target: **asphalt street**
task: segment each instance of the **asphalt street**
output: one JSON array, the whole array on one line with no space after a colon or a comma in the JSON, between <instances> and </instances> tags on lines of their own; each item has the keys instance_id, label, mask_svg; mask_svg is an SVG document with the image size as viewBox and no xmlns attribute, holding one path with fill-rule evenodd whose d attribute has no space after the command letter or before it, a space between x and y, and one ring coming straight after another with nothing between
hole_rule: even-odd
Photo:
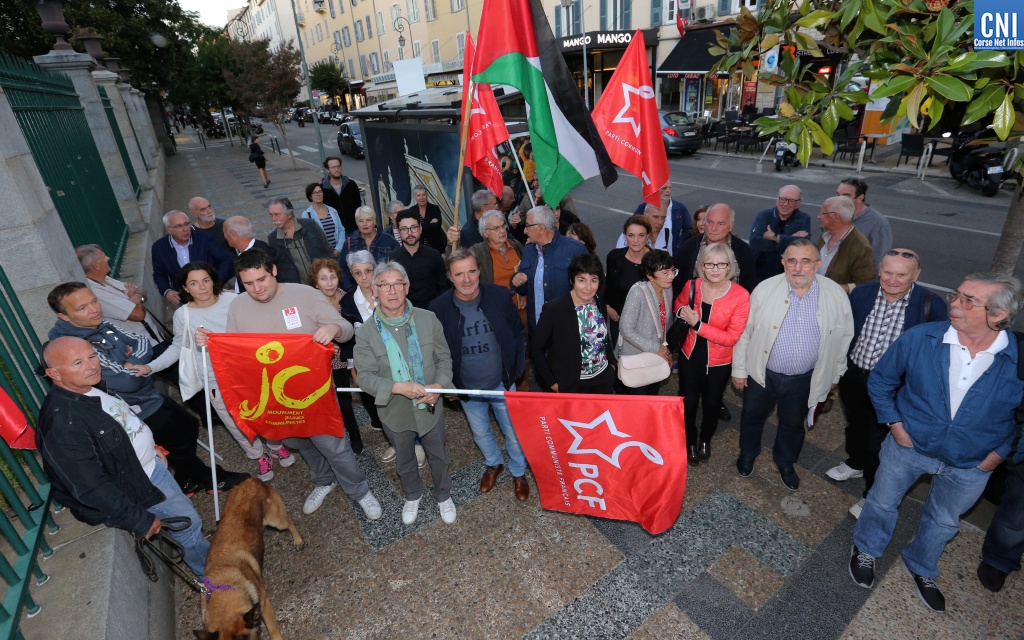
<instances>
[{"instance_id":1,"label":"asphalt street","mask_svg":"<svg viewBox=\"0 0 1024 640\"><path fill-rule=\"evenodd\" d=\"M921 255L923 267L921 282L940 290L956 288L966 274L989 268L1011 197L1008 188L989 199L966 187L959 189L952 179L929 177L925 183L904 174L865 171L862 176L869 183L868 202L888 217L893 229L894 243L914 249ZM774 205L775 194L782 185L795 184L804 191L802 209L815 219L823 200L835 194L835 187L844 176L855 175L853 170L813 167L777 173L769 160L758 166L757 158L698 154L687 157L670 156L674 196L692 210L701 205L724 201L736 210L735 233L746 240L756 212ZM594 178L572 190L581 219L592 227L602 256L612 249L626 215L633 212L640 201L640 180L620 169L618 181L606 189ZM311 123L300 129L290 122L287 134L299 160L319 164L315 132ZM345 156L344 173L357 180L366 181L365 162ZM321 125L327 155L337 154L337 125ZM1024 268L1018 267L1017 276L1024 277ZM821 233L815 220L815 238Z\"/></svg>"}]
</instances>

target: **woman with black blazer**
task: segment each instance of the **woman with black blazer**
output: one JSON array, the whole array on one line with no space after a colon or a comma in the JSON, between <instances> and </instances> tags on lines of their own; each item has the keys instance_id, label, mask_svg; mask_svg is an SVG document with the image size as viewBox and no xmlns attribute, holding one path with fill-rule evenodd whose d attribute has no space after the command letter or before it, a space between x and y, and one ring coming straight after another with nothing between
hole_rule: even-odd
<instances>
[{"instance_id":1,"label":"woman with black blazer","mask_svg":"<svg viewBox=\"0 0 1024 640\"><path fill-rule=\"evenodd\" d=\"M442 212L438 205L427 201L428 191L424 185L417 185L413 190L414 201L407 210L415 212L420 218L423 230L422 235L423 240L430 246L443 254L446 248L447 240L442 225Z\"/></svg>"},{"instance_id":2,"label":"woman with black blazer","mask_svg":"<svg viewBox=\"0 0 1024 640\"><path fill-rule=\"evenodd\" d=\"M535 365L538 382L544 388L554 392L608 394L613 393L615 379L613 350L609 346L608 329L604 312L604 303L597 294L603 284L604 274L600 259L588 253L574 257L567 272L573 288L569 293L545 304L530 343L530 354Z\"/></svg>"}]
</instances>

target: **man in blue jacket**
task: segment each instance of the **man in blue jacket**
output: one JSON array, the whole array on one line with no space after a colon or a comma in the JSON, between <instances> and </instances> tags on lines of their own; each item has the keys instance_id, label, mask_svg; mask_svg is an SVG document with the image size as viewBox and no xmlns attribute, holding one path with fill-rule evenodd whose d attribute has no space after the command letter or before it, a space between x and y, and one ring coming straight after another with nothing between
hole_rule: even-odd
<instances>
[{"instance_id":1,"label":"man in blue jacket","mask_svg":"<svg viewBox=\"0 0 1024 640\"><path fill-rule=\"evenodd\" d=\"M515 390L515 381L525 369L526 335L519 314L508 290L502 286L480 282L477 258L463 247L452 251L447 260L447 271L455 289L446 291L430 303L430 309L441 322L452 357L453 381L457 388L498 391ZM503 396L470 396L461 401L475 441L484 456L487 467L480 484L480 491L485 493L491 490L504 467L502 454L491 428L489 409L493 412L503 433L510 460L509 470L514 479L514 491L518 500L525 501L529 494L529 487L525 478L526 460L510 418Z\"/></svg>"},{"instance_id":2,"label":"man in blue jacket","mask_svg":"<svg viewBox=\"0 0 1024 640\"><path fill-rule=\"evenodd\" d=\"M920 259L916 252L902 247L886 252L880 266L879 281L858 286L849 294L854 323L854 337L848 353L847 371L840 379L838 388L847 423L845 435L847 459L827 472L828 477L839 482L864 476L865 483L864 498L872 487L879 463L878 456L881 444L890 430L879 423L868 393L867 382L871 371L888 348L902 333L921 323L948 320L947 306L942 298L915 284L921 272ZM858 518L864 502L863 498L851 508L851 514Z\"/></svg>"},{"instance_id":3,"label":"man in blue jacket","mask_svg":"<svg viewBox=\"0 0 1024 640\"><path fill-rule=\"evenodd\" d=\"M931 487L918 526L916 537L901 552L904 568L915 583L919 597L931 610L945 611L945 600L935 581L939 573L937 562L945 547L959 529L959 517L979 499L992 471L1009 454L1015 432L1015 412L1024 394L1024 382L1018 376L1018 345L1013 333L1006 331L1024 302L1024 288L1015 277L995 273L971 274L950 297L950 323L925 323L905 332L883 355L869 377L868 388L879 421L888 425L891 431L881 448L879 470L854 531L849 572L856 584L869 589L874 585L874 561L885 551L896 525L899 506L906 492L923 474L931 475Z\"/></svg>"},{"instance_id":4,"label":"man in blue jacket","mask_svg":"<svg viewBox=\"0 0 1024 640\"><path fill-rule=\"evenodd\" d=\"M754 254L758 283L783 272L781 261L783 253L793 239L799 237L810 239L811 221L809 215L799 209L802 199L802 190L795 185L786 185L779 190L775 206L761 211L757 213L749 234L748 242Z\"/></svg>"},{"instance_id":5,"label":"man in blue jacket","mask_svg":"<svg viewBox=\"0 0 1024 640\"><path fill-rule=\"evenodd\" d=\"M587 253L587 249L582 243L559 234L553 210L546 206L538 206L528 211L525 229L529 242L524 248L518 271L509 282L515 293L527 296L527 328L532 335L545 302L553 300L569 292L572 286L568 276L569 265L574 257Z\"/></svg>"},{"instance_id":6,"label":"man in blue jacket","mask_svg":"<svg viewBox=\"0 0 1024 640\"><path fill-rule=\"evenodd\" d=\"M193 232L188 216L180 211L171 211L163 216L163 223L169 234L155 241L151 247L154 280L162 296L171 304L175 306L180 304L177 281L181 267L193 261L206 261L215 267L222 282L226 282L233 276L233 259L213 236L203 231Z\"/></svg>"}]
</instances>

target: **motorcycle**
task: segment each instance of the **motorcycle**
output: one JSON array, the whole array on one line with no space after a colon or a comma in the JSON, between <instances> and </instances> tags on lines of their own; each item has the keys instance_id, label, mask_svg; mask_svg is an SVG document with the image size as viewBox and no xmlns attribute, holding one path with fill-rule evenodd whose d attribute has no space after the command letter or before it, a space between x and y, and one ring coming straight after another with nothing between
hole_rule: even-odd
<instances>
[{"instance_id":1,"label":"motorcycle","mask_svg":"<svg viewBox=\"0 0 1024 640\"><path fill-rule=\"evenodd\" d=\"M796 156L797 149L797 145L792 143L788 143L783 139L779 139L775 144L775 170L780 173L784 167L790 171L792 166L797 166L799 162Z\"/></svg>"},{"instance_id":2,"label":"motorcycle","mask_svg":"<svg viewBox=\"0 0 1024 640\"><path fill-rule=\"evenodd\" d=\"M972 145L971 143L989 135L993 125L973 131L961 129L955 135L950 152L949 167L951 176L960 184L966 184L975 189L979 189L985 197L996 196L1002 182L1011 176L1005 167L1012 166L1016 156L1016 149L1009 152L1002 148L988 145ZM951 134L947 133L942 136L947 137Z\"/></svg>"}]
</instances>

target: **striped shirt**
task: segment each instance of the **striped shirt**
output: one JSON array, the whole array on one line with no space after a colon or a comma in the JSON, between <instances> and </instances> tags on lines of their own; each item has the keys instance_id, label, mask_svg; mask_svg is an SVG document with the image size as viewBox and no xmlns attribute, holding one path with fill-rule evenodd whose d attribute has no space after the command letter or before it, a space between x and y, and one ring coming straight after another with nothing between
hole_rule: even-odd
<instances>
[{"instance_id":1,"label":"striped shirt","mask_svg":"<svg viewBox=\"0 0 1024 640\"><path fill-rule=\"evenodd\" d=\"M816 366L821 335L817 320L817 313L819 289L816 278L806 293L800 298L790 286L788 298L789 308L781 325L767 362L767 369L773 372L788 375L800 375L810 371Z\"/></svg>"},{"instance_id":2,"label":"striped shirt","mask_svg":"<svg viewBox=\"0 0 1024 640\"><path fill-rule=\"evenodd\" d=\"M856 366L870 371L889 347L904 331L905 312L913 288L911 284L911 289L902 297L890 303L885 297L884 292L880 287L873 307L865 322L851 354L851 359Z\"/></svg>"},{"instance_id":3,"label":"striped shirt","mask_svg":"<svg viewBox=\"0 0 1024 640\"><path fill-rule=\"evenodd\" d=\"M330 247L335 247L337 244L337 229L333 219L329 214L327 217L319 220L326 236Z\"/></svg>"}]
</instances>

